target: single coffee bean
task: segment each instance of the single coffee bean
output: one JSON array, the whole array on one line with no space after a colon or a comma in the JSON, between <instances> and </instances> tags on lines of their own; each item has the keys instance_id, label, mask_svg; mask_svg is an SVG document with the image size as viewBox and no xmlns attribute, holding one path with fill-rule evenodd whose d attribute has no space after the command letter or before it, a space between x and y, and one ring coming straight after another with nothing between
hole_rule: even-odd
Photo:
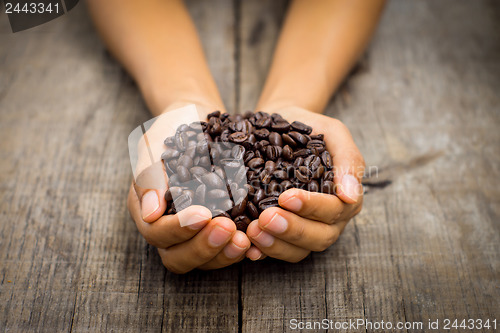
<instances>
[{"instance_id":1,"label":"single coffee bean","mask_svg":"<svg viewBox=\"0 0 500 333\"><path fill-rule=\"evenodd\" d=\"M293 158L293 152L292 148L288 145L285 145L284 149L283 147L282 156L287 160L292 160Z\"/></svg>"},{"instance_id":2,"label":"single coffee bean","mask_svg":"<svg viewBox=\"0 0 500 333\"><path fill-rule=\"evenodd\" d=\"M189 171L193 176L196 175L201 176L209 172L204 168L199 166L193 166Z\"/></svg>"},{"instance_id":3,"label":"single coffee bean","mask_svg":"<svg viewBox=\"0 0 500 333\"><path fill-rule=\"evenodd\" d=\"M272 123L272 119L269 117L265 117L256 121L255 126L259 128L268 128L270 127Z\"/></svg>"},{"instance_id":4,"label":"single coffee bean","mask_svg":"<svg viewBox=\"0 0 500 333\"><path fill-rule=\"evenodd\" d=\"M221 111L217 110L217 111L212 112L208 114L207 118L210 120L210 118L214 117L219 118L221 115Z\"/></svg>"},{"instance_id":5,"label":"single coffee bean","mask_svg":"<svg viewBox=\"0 0 500 333\"><path fill-rule=\"evenodd\" d=\"M193 197L188 194L189 193L186 193L182 194L173 201L173 206L177 212L179 212L188 207L191 206Z\"/></svg>"},{"instance_id":6,"label":"single coffee bean","mask_svg":"<svg viewBox=\"0 0 500 333\"><path fill-rule=\"evenodd\" d=\"M306 145L308 140L306 136L300 133L295 131L292 131L287 134L298 144L304 146Z\"/></svg>"},{"instance_id":7,"label":"single coffee bean","mask_svg":"<svg viewBox=\"0 0 500 333\"><path fill-rule=\"evenodd\" d=\"M285 191L293 187L293 183L289 180L285 180L280 183L280 184L282 191Z\"/></svg>"},{"instance_id":8,"label":"single coffee bean","mask_svg":"<svg viewBox=\"0 0 500 333\"><path fill-rule=\"evenodd\" d=\"M308 185L308 191L313 192L319 192L320 190L319 184L316 180L312 180Z\"/></svg>"},{"instance_id":9,"label":"single coffee bean","mask_svg":"<svg viewBox=\"0 0 500 333\"><path fill-rule=\"evenodd\" d=\"M263 185L264 184L269 184L271 182L272 176L272 175L268 170L264 169L260 174L260 179Z\"/></svg>"},{"instance_id":10,"label":"single coffee bean","mask_svg":"<svg viewBox=\"0 0 500 333\"><path fill-rule=\"evenodd\" d=\"M178 150L168 148L162 155L161 158L162 160L167 161L173 158L175 158L179 157L180 153Z\"/></svg>"},{"instance_id":11,"label":"single coffee bean","mask_svg":"<svg viewBox=\"0 0 500 333\"><path fill-rule=\"evenodd\" d=\"M248 135L242 132L236 132L229 135L229 140L232 142L237 143L241 143L247 140L248 139Z\"/></svg>"},{"instance_id":12,"label":"single coffee bean","mask_svg":"<svg viewBox=\"0 0 500 333\"><path fill-rule=\"evenodd\" d=\"M266 152L267 158L274 161L278 159L281 155L282 153L282 149L280 146L270 145L266 147Z\"/></svg>"},{"instance_id":13,"label":"single coffee bean","mask_svg":"<svg viewBox=\"0 0 500 333\"><path fill-rule=\"evenodd\" d=\"M279 206L278 201L278 197L269 197L264 199L259 202L259 207L262 211L268 208L274 207L278 207Z\"/></svg>"},{"instance_id":14,"label":"single coffee bean","mask_svg":"<svg viewBox=\"0 0 500 333\"><path fill-rule=\"evenodd\" d=\"M281 180L285 180L285 179L289 178L288 174L286 170L280 169L281 170L276 170L273 174L273 176L277 179Z\"/></svg>"},{"instance_id":15,"label":"single coffee bean","mask_svg":"<svg viewBox=\"0 0 500 333\"><path fill-rule=\"evenodd\" d=\"M282 135L282 139L285 145L289 145L291 148L295 148L297 146L297 142L288 134L287 133L283 133Z\"/></svg>"},{"instance_id":16,"label":"single coffee bean","mask_svg":"<svg viewBox=\"0 0 500 333\"><path fill-rule=\"evenodd\" d=\"M247 204L247 208L246 210L248 214L248 216L252 219L257 219L259 216L259 212L257 208L254 204L254 203L249 201Z\"/></svg>"},{"instance_id":17,"label":"single coffee bean","mask_svg":"<svg viewBox=\"0 0 500 333\"><path fill-rule=\"evenodd\" d=\"M315 135L310 135L310 138L313 140L319 140L324 141L324 134L317 134Z\"/></svg>"},{"instance_id":18,"label":"single coffee bean","mask_svg":"<svg viewBox=\"0 0 500 333\"><path fill-rule=\"evenodd\" d=\"M307 148L303 148L305 149L300 149L294 152L294 158L303 157L305 157L311 154L311 150Z\"/></svg>"},{"instance_id":19,"label":"single coffee bean","mask_svg":"<svg viewBox=\"0 0 500 333\"><path fill-rule=\"evenodd\" d=\"M191 157L185 154L183 156L179 157L178 162L178 166L180 165L188 169L192 168L193 166L193 161Z\"/></svg>"},{"instance_id":20,"label":"single coffee bean","mask_svg":"<svg viewBox=\"0 0 500 333\"><path fill-rule=\"evenodd\" d=\"M273 124L272 123L272 128L274 131L281 132L288 132L290 128L290 124L286 121L282 120L282 121L277 122Z\"/></svg>"},{"instance_id":21,"label":"single coffee bean","mask_svg":"<svg viewBox=\"0 0 500 333\"><path fill-rule=\"evenodd\" d=\"M260 201L266 197L266 195L264 189L260 188L255 192L253 200L253 203L256 205L258 205Z\"/></svg>"},{"instance_id":22,"label":"single coffee bean","mask_svg":"<svg viewBox=\"0 0 500 333\"><path fill-rule=\"evenodd\" d=\"M237 229L241 231L246 232L247 227L250 222L250 220L247 216L243 215L240 215L234 219L234 223L236 224Z\"/></svg>"},{"instance_id":23,"label":"single coffee bean","mask_svg":"<svg viewBox=\"0 0 500 333\"><path fill-rule=\"evenodd\" d=\"M333 165L331 156L329 152L325 150L321 155L322 163L323 161L324 166L328 169L332 168Z\"/></svg>"},{"instance_id":24,"label":"single coffee bean","mask_svg":"<svg viewBox=\"0 0 500 333\"><path fill-rule=\"evenodd\" d=\"M325 171L325 167L323 165L319 165L317 169L313 171L313 173L312 177L316 179L320 179L323 175Z\"/></svg>"},{"instance_id":25,"label":"single coffee bean","mask_svg":"<svg viewBox=\"0 0 500 333\"><path fill-rule=\"evenodd\" d=\"M276 163L273 161L266 161L264 169L265 167L266 171L267 169L269 173L273 173L276 169Z\"/></svg>"},{"instance_id":26,"label":"single coffee bean","mask_svg":"<svg viewBox=\"0 0 500 333\"><path fill-rule=\"evenodd\" d=\"M188 140L186 134L183 132L177 132L175 135L175 140L176 146L179 151L183 151L186 149Z\"/></svg>"},{"instance_id":27,"label":"single coffee bean","mask_svg":"<svg viewBox=\"0 0 500 333\"><path fill-rule=\"evenodd\" d=\"M231 219L231 217L227 212L217 208L214 208L214 209L210 211L212 211L212 216L213 218L218 217L225 217Z\"/></svg>"},{"instance_id":28,"label":"single coffee bean","mask_svg":"<svg viewBox=\"0 0 500 333\"><path fill-rule=\"evenodd\" d=\"M330 170L330 171L325 172L323 176L323 180L328 181L333 181L334 177L334 175L333 171Z\"/></svg>"},{"instance_id":29,"label":"single coffee bean","mask_svg":"<svg viewBox=\"0 0 500 333\"><path fill-rule=\"evenodd\" d=\"M204 184L200 184L196 189L194 197L194 201L198 204L202 205L205 204L206 198L206 185Z\"/></svg>"},{"instance_id":30,"label":"single coffee bean","mask_svg":"<svg viewBox=\"0 0 500 333\"><path fill-rule=\"evenodd\" d=\"M324 181L322 187L322 193L331 194L335 194L335 186L333 182L328 180L329 181Z\"/></svg>"},{"instance_id":31,"label":"single coffee bean","mask_svg":"<svg viewBox=\"0 0 500 333\"><path fill-rule=\"evenodd\" d=\"M250 169L254 169L254 170L263 165L266 162L261 158L254 158L248 162L248 165Z\"/></svg>"},{"instance_id":32,"label":"single coffee bean","mask_svg":"<svg viewBox=\"0 0 500 333\"><path fill-rule=\"evenodd\" d=\"M283 142L282 138L280 134L276 132L272 132L269 134L269 138L268 141L269 141L271 145L278 146L283 146Z\"/></svg>"},{"instance_id":33,"label":"single coffee bean","mask_svg":"<svg viewBox=\"0 0 500 333\"><path fill-rule=\"evenodd\" d=\"M178 165L176 170L179 177L180 182L186 182L190 180L191 179L191 175L188 169L188 168L183 165Z\"/></svg>"},{"instance_id":34,"label":"single coffee bean","mask_svg":"<svg viewBox=\"0 0 500 333\"><path fill-rule=\"evenodd\" d=\"M307 167L303 166L302 166L295 170L295 176L299 181L303 183L307 183L310 180L311 172Z\"/></svg>"},{"instance_id":35,"label":"single coffee bean","mask_svg":"<svg viewBox=\"0 0 500 333\"><path fill-rule=\"evenodd\" d=\"M305 134L310 134L312 131L312 127L309 126L303 123L298 121L295 121L291 123L291 127L296 131Z\"/></svg>"},{"instance_id":36,"label":"single coffee bean","mask_svg":"<svg viewBox=\"0 0 500 333\"><path fill-rule=\"evenodd\" d=\"M204 184L205 183L208 187L215 188L224 188L225 184L223 180L214 172L210 172L205 174L201 177L201 178Z\"/></svg>"},{"instance_id":37,"label":"single coffee bean","mask_svg":"<svg viewBox=\"0 0 500 333\"><path fill-rule=\"evenodd\" d=\"M268 138L270 134L269 130L265 128L263 128L255 130L254 134L256 138L260 139L258 140L263 140Z\"/></svg>"}]
</instances>

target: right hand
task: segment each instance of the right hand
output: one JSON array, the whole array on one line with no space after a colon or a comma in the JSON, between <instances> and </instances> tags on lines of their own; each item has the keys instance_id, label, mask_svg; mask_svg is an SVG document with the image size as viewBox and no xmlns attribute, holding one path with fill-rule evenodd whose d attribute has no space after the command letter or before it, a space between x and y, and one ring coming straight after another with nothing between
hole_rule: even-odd
<instances>
[{"instance_id":1,"label":"right hand","mask_svg":"<svg viewBox=\"0 0 500 333\"><path fill-rule=\"evenodd\" d=\"M245 233L236 230L235 224L229 218L221 217L211 218L211 212L203 206L191 206L173 215L163 215L167 206L164 196L167 188L167 176L164 169L155 168L156 172L161 174L153 175L152 179L159 180L160 186L142 188L134 181L130 188L127 203L129 211L139 231L148 243L158 248L159 254L165 267L175 273L182 274L197 268L206 270L225 267L244 259L246 251L250 248L250 242ZM160 156L164 148L163 141L166 136L163 128L156 123L147 132L151 150L154 156ZM138 169L137 174L142 174L149 160L149 154L146 149L141 149L140 143L138 149ZM180 220L186 222L187 226L181 227Z\"/></svg>"}]
</instances>

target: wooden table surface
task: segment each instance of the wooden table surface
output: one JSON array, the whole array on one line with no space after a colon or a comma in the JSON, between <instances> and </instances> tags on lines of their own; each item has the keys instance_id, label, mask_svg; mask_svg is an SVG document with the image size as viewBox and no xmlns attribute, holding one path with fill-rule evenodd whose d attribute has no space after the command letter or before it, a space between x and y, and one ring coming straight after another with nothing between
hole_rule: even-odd
<instances>
[{"instance_id":1,"label":"wooden table surface","mask_svg":"<svg viewBox=\"0 0 500 333\"><path fill-rule=\"evenodd\" d=\"M380 172L377 181L390 180L386 188L369 188L362 213L352 220L336 245L295 265L267 259L257 263L247 261L225 269L178 276L165 271L157 254L138 233L125 205L131 177L126 138L132 129L151 118L135 85L104 49L92 27L83 3L62 18L28 31L11 34L6 15L0 14L0 332L114 331L147 332L269 332L292 331L290 320L317 321L328 318L336 322L361 319L373 322L424 322L424 328L406 332L427 331L428 321L451 319L500 319L500 5L492 1L397 1L390 2L373 41L357 70L329 105L327 114L345 121L366 159L368 170ZM241 112L253 107L260 92L286 6L285 1L188 0L189 8L197 23L211 67L228 109ZM358 331L374 331L362 326Z\"/></svg>"}]
</instances>

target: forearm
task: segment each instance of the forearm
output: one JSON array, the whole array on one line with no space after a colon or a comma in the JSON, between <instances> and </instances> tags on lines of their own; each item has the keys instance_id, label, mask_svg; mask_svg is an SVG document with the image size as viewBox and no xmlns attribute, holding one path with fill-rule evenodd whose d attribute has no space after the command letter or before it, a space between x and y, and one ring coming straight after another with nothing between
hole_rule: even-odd
<instances>
[{"instance_id":1,"label":"forearm","mask_svg":"<svg viewBox=\"0 0 500 333\"><path fill-rule=\"evenodd\" d=\"M205 59L202 47L194 25L182 1L178 0L89 0L88 3L91 15L100 34L110 51L123 65L136 81L139 86L147 104L154 115L160 114L164 109L173 105L193 102L215 108L223 109L223 104Z\"/></svg>"},{"instance_id":2,"label":"forearm","mask_svg":"<svg viewBox=\"0 0 500 333\"><path fill-rule=\"evenodd\" d=\"M289 9L277 46L269 74L258 104L258 109L275 109L293 105L317 112L322 112L331 96L360 55L371 37L383 8L385 0L294 0Z\"/></svg>"}]
</instances>

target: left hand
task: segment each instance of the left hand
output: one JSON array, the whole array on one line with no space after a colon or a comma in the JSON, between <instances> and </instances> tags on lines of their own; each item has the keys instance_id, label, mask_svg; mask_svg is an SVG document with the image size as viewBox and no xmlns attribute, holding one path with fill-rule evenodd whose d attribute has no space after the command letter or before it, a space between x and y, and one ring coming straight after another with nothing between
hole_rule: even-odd
<instances>
[{"instance_id":1,"label":"left hand","mask_svg":"<svg viewBox=\"0 0 500 333\"><path fill-rule=\"evenodd\" d=\"M254 245L247 252L247 257L253 260L261 259L268 256L291 262L297 262L303 259L312 251L322 251L326 249L336 241L350 219L360 212L363 199L363 190L360 182L364 172L365 162L346 126L336 119L296 107L292 107L273 112L280 113L288 122L301 121L313 127L313 133L324 133L327 150L332 154L334 169L334 181L337 195L310 192L298 189L290 189L281 194L279 198L279 207L270 208L262 212L258 219L250 223L246 233Z\"/></svg>"}]
</instances>

